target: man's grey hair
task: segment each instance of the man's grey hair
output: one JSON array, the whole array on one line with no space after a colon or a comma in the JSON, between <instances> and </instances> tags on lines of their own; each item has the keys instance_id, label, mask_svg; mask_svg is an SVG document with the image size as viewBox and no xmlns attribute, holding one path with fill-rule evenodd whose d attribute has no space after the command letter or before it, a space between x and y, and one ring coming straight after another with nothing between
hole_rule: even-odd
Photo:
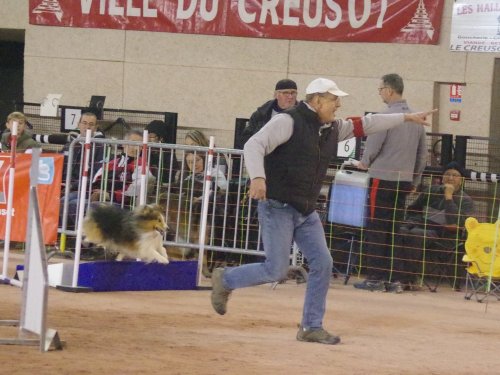
<instances>
[{"instance_id":1,"label":"man's grey hair","mask_svg":"<svg viewBox=\"0 0 500 375\"><path fill-rule=\"evenodd\" d=\"M313 93L309 94L306 94L304 102L311 103L313 99L315 96L324 97L328 95L328 93Z\"/></svg>"},{"instance_id":2,"label":"man's grey hair","mask_svg":"<svg viewBox=\"0 0 500 375\"><path fill-rule=\"evenodd\" d=\"M391 74L387 74L383 76L382 77L382 81L384 85L385 86L389 87L394 90L394 91L400 95L402 95L404 90L404 85L402 77L397 74L393 73Z\"/></svg>"}]
</instances>

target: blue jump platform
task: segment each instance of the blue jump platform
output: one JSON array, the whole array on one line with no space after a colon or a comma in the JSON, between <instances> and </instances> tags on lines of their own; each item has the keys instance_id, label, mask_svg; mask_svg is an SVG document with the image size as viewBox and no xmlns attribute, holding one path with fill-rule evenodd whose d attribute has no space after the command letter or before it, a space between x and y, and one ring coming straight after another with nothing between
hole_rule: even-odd
<instances>
[{"instance_id":1,"label":"blue jump platform","mask_svg":"<svg viewBox=\"0 0 500 375\"><path fill-rule=\"evenodd\" d=\"M167 290L197 290L197 261L172 261L168 264L154 263L147 263L139 261L97 261L91 262L79 263L78 288L96 292L119 291L144 291ZM67 263L60 263L48 265L49 284L60 289L71 291L71 285L73 270L73 264ZM16 275L21 281L20 272L24 270L24 265L18 265Z\"/></svg>"},{"instance_id":2,"label":"blue jump platform","mask_svg":"<svg viewBox=\"0 0 500 375\"><path fill-rule=\"evenodd\" d=\"M168 264L154 263L146 263L138 261L98 261L94 262L81 263L79 267L78 287L87 287L97 292L104 291L143 291L166 290L193 290L197 289L196 281L197 275L197 261L172 261Z\"/></svg>"}]
</instances>

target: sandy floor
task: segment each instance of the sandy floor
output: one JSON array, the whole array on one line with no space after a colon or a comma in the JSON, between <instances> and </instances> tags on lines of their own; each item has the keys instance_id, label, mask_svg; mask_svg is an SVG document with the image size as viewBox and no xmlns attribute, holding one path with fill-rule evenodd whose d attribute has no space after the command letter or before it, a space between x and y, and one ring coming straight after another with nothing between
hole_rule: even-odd
<instances>
[{"instance_id":1,"label":"sandy floor","mask_svg":"<svg viewBox=\"0 0 500 375\"><path fill-rule=\"evenodd\" d=\"M342 336L342 345L333 346L296 342L295 335L300 317L305 286L290 282L280 285L274 290L268 285L239 290L232 294L227 315L219 316L211 310L208 290L192 291L126 292L77 294L51 289L49 293L48 326L57 330L67 346L64 350L40 353L36 347L0 345L0 366L2 374L277 374L498 374L500 363L499 349L500 337L500 302L492 301L486 305L464 300L463 294L443 288L436 293L420 291L400 295L360 291L334 280L329 294L325 327ZM19 319L21 290L15 287L0 285L0 320ZM17 328L0 327L0 338L16 338Z\"/></svg>"}]
</instances>

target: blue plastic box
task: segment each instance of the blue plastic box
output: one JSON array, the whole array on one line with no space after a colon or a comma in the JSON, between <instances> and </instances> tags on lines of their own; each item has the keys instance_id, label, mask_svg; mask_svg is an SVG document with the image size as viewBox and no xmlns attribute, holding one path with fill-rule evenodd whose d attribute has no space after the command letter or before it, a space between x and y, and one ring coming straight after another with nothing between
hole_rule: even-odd
<instances>
[{"instance_id":1,"label":"blue plastic box","mask_svg":"<svg viewBox=\"0 0 500 375\"><path fill-rule=\"evenodd\" d=\"M364 227L366 222L367 212L367 202L370 180L369 173L340 169L336 174L331 190L330 197L330 201L328 209L328 221L334 223L348 225L358 227Z\"/></svg>"}]
</instances>

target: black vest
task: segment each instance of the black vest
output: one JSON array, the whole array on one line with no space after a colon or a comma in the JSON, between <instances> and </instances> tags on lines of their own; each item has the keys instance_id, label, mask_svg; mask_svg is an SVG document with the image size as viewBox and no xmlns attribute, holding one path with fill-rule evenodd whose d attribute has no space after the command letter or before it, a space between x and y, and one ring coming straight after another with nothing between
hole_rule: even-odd
<instances>
[{"instance_id":1,"label":"black vest","mask_svg":"<svg viewBox=\"0 0 500 375\"><path fill-rule=\"evenodd\" d=\"M338 131L335 123L330 127L320 130L322 125L316 113L308 108L304 103L300 103L298 106L286 111L294 120L293 133L290 139L285 143L279 146L271 153L265 157L265 167L267 187L267 198L273 199L289 204L304 215L308 215L315 210L316 204L331 157L337 153Z\"/></svg>"}]
</instances>

